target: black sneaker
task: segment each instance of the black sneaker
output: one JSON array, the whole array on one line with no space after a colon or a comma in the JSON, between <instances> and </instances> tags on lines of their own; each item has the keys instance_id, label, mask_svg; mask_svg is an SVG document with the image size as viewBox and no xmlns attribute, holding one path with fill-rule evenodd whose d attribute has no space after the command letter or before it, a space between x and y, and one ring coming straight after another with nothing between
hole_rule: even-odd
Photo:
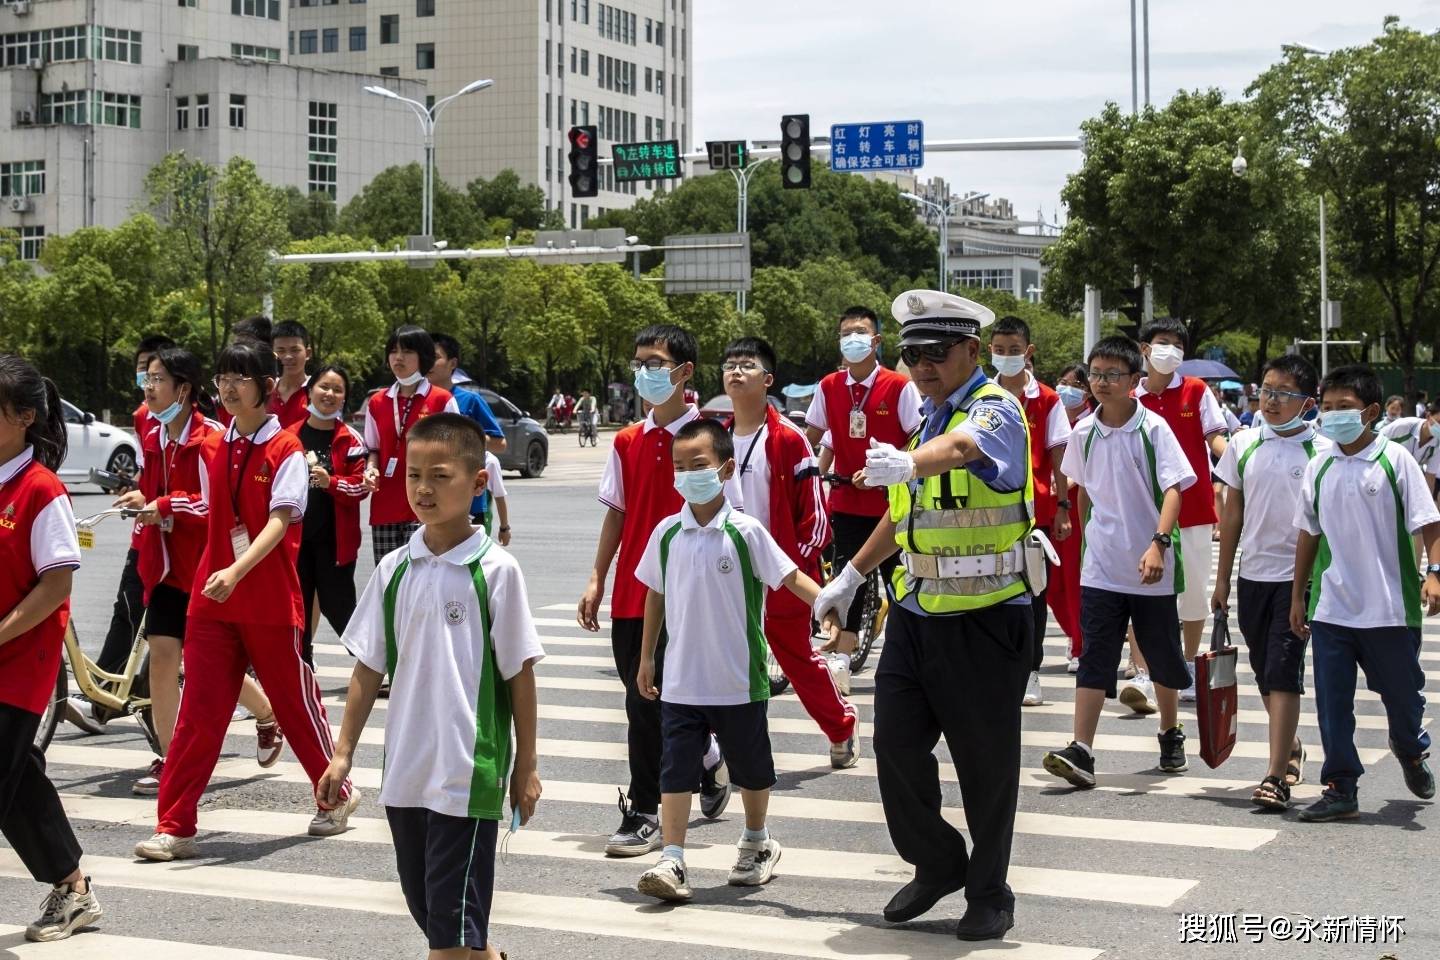
<instances>
[{"instance_id":1,"label":"black sneaker","mask_svg":"<svg viewBox=\"0 0 1440 960\"><path fill-rule=\"evenodd\" d=\"M633 806L628 804L624 792L620 791L619 808L623 817L620 826L607 843L605 850L606 855L616 857L631 857L644 855L662 847L661 832L658 822L635 812Z\"/></svg>"},{"instance_id":2,"label":"black sneaker","mask_svg":"<svg viewBox=\"0 0 1440 960\"><path fill-rule=\"evenodd\" d=\"M1059 751L1047 752L1042 761L1042 765L1046 771L1069 782L1074 786L1083 789L1093 788L1096 784L1094 757L1073 741L1068 746Z\"/></svg>"},{"instance_id":3,"label":"black sneaker","mask_svg":"<svg viewBox=\"0 0 1440 960\"><path fill-rule=\"evenodd\" d=\"M1160 756L1159 769L1164 772L1171 773L1177 773L1187 771L1188 767L1184 749L1185 738L1182 725L1178 724L1174 727L1157 735L1160 746Z\"/></svg>"},{"instance_id":4,"label":"black sneaker","mask_svg":"<svg viewBox=\"0 0 1440 960\"><path fill-rule=\"evenodd\" d=\"M1392 753L1399 760L1406 786L1416 797L1429 800L1435 796L1435 777L1427 764L1428 752L1415 757L1402 757L1395 750L1394 742L1390 739L1389 744Z\"/></svg>"},{"instance_id":5,"label":"black sneaker","mask_svg":"<svg viewBox=\"0 0 1440 960\"><path fill-rule=\"evenodd\" d=\"M700 804L702 815L708 819L714 820L719 818L726 808L731 795L732 789L728 774L728 767L722 755L720 762L712 769L702 769L700 789Z\"/></svg>"},{"instance_id":6,"label":"black sneaker","mask_svg":"<svg viewBox=\"0 0 1440 960\"><path fill-rule=\"evenodd\" d=\"M1354 819L1359 816L1357 795L1353 793L1347 794L1340 791L1333 784L1329 784L1322 792L1321 797L1314 803L1300 811L1298 815L1299 819L1306 822L1327 822L1343 819Z\"/></svg>"}]
</instances>

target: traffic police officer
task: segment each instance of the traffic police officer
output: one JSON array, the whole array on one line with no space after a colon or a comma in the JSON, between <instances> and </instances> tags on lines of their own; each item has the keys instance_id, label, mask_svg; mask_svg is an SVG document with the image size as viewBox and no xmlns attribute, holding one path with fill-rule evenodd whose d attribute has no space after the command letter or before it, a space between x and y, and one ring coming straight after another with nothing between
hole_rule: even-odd
<instances>
[{"instance_id":1,"label":"traffic police officer","mask_svg":"<svg viewBox=\"0 0 1440 960\"><path fill-rule=\"evenodd\" d=\"M889 511L857 555L816 600L816 614L845 609L863 577L898 550L902 561L893 578L893 603L875 679L874 749L883 807L892 841L900 856L915 867L915 878L892 897L883 914L889 922L906 922L926 912L943 897L965 887L968 907L955 932L962 940L1000 939L1013 924L1014 896L1006 881L1018 794L1022 699L1029 671L1033 626L1024 558L1033 525L1033 491L1026 422L1015 399L979 368L980 330L994 321L994 312L965 298L917 289L896 297L891 312L901 324L900 354L924 399L922 431L902 450L872 441L864 472L868 484L888 487ZM932 751L943 733L955 764L973 849L968 853L961 833L942 817L938 763Z\"/></svg>"}]
</instances>

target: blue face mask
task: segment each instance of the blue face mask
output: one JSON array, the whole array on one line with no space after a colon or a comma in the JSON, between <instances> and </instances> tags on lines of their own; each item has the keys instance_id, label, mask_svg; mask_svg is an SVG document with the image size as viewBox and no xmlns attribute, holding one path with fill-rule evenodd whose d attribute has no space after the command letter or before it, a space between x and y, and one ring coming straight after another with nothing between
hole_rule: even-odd
<instances>
[{"instance_id":1,"label":"blue face mask","mask_svg":"<svg viewBox=\"0 0 1440 960\"><path fill-rule=\"evenodd\" d=\"M1354 442L1361 436L1365 429L1361 410L1334 410L1323 413L1320 418L1319 430L1322 435L1339 444L1346 445Z\"/></svg>"},{"instance_id":2,"label":"blue face mask","mask_svg":"<svg viewBox=\"0 0 1440 960\"><path fill-rule=\"evenodd\" d=\"M167 425L175 419L180 413L182 409L181 401L177 400L164 410L158 413L151 413L151 416L162 425Z\"/></svg>"},{"instance_id":3,"label":"blue face mask","mask_svg":"<svg viewBox=\"0 0 1440 960\"><path fill-rule=\"evenodd\" d=\"M1081 405L1085 399L1085 391L1079 387L1062 384L1055 387L1064 407L1071 408Z\"/></svg>"},{"instance_id":4,"label":"blue face mask","mask_svg":"<svg viewBox=\"0 0 1440 960\"><path fill-rule=\"evenodd\" d=\"M138 371L135 376L136 387L143 390L145 385L145 380L147 373L143 371Z\"/></svg>"},{"instance_id":5,"label":"blue face mask","mask_svg":"<svg viewBox=\"0 0 1440 960\"><path fill-rule=\"evenodd\" d=\"M642 367L634 373L635 388L642 399L654 405L662 404L672 397L678 386L670 381L670 370L662 369L654 371Z\"/></svg>"},{"instance_id":6,"label":"blue face mask","mask_svg":"<svg viewBox=\"0 0 1440 960\"><path fill-rule=\"evenodd\" d=\"M675 488L688 503L695 504L702 504L710 502L720 495L723 489L723 483L719 478L719 468L707 468L698 470L676 472L674 479Z\"/></svg>"},{"instance_id":7,"label":"blue face mask","mask_svg":"<svg viewBox=\"0 0 1440 960\"><path fill-rule=\"evenodd\" d=\"M1267 416L1264 421L1273 431L1283 433L1295 430L1301 427L1306 423L1305 418L1306 409L1302 408L1301 412L1291 419L1281 424L1271 423Z\"/></svg>"},{"instance_id":8,"label":"blue face mask","mask_svg":"<svg viewBox=\"0 0 1440 960\"><path fill-rule=\"evenodd\" d=\"M337 409L334 413L323 413L316 408L312 402L307 405L307 412L311 416L321 420L333 420L338 419L341 415L341 411Z\"/></svg>"},{"instance_id":9,"label":"blue face mask","mask_svg":"<svg viewBox=\"0 0 1440 960\"><path fill-rule=\"evenodd\" d=\"M846 362L855 363L863 361L872 351L872 335L856 332L842 337L840 341L840 350Z\"/></svg>"}]
</instances>

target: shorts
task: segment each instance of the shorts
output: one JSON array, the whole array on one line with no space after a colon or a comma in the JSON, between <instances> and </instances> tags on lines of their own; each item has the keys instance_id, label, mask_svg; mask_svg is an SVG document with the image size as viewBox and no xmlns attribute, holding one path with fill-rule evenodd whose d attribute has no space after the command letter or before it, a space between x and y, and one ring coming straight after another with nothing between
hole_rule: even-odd
<instances>
[{"instance_id":1,"label":"shorts","mask_svg":"<svg viewBox=\"0 0 1440 960\"><path fill-rule=\"evenodd\" d=\"M1126 638L1127 625L1133 623L1137 642L1149 669L1149 676L1155 684L1177 690L1184 690L1191 683L1191 674L1182 649L1175 595L1135 595L1081 586L1080 619L1083 644L1076 679L1077 688L1102 689L1110 699L1117 696L1116 676Z\"/></svg>"},{"instance_id":2,"label":"shorts","mask_svg":"<svg viewBox=\"0 0 1440 960\"><path fill-rule=\"evenodd\" d=\"M388 554L399 548L407 545L411 537L420 526L417 520L403 523L371 525L372 546L376 565Z\"/></svg>"},{"instance_id":3,"label":"shorts","mask_svg":"<svg viewBox=\"0 0 1440 960\"><path fill-rule=\"evenodd\" d=\"M1210 579L1213 568L1213 555L1214 547L1213 532L1216 526L1208 524L1182 528L1180 532L1180 558L1184 568L1185 588L1178 596L1177 606L1179 619L1185 622L1204 621L1210 619L1211 611L1209 604L1211 596Z\"/></svg>"},{"instance_id":4,"label":"shorts","mask_svg":"<svg viewBox=\"0 0 1440 960\"><path fill-rule=\"evenodd\" d=\"M1238 580L1237 603L1237 618L1248 652L1256 683L1262 695L1275 691L1302 694L1306 641L1293 634L1289 624L1292 581L1268 582L1248 580L1242 577Z\"/></svg>"},{"instance_id":5,"label":"shorts","mask_svg":"<svg viewBox=\"0 0 1440 960\"><path fill-rule=\"evenodd\" d=\"M189 594L162 582L152 590L145 612L145 630L148 635L171 637L183 640L186 629Z\"/></svg>"},{"instance_id":6,"label":"shorts","mask_svg":"<svg viewBox=\"0 0 1440 960\"><path fill-rule=\"evenodd\" d=\"M730 705L689 705L661 701L662 758L660 777L660 793L692 793L700 779L710 732L715 733L725 758L731 783L742 789L757 791L770 788L776 781L767 722L768 700Z\"/></svg>"},{"instance_id":7,"label":"shorts","mask_svg":"<svg viewBox=\"0 0 1440 960\"><path fill-rule=\"evenodd\" d=\"M411 915L424 933L432 951L465 947L483 951L488 943L488 924L494 888L494 866L498 829L497 821L449 816L422 807L385 807L392 837L401 888Z\"/></svg>"}]
</instances>

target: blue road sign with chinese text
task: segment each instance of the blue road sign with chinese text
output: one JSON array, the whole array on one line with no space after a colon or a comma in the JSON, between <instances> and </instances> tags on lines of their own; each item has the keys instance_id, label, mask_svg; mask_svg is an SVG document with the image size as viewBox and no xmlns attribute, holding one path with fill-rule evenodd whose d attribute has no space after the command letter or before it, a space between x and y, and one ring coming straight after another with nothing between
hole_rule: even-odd
<instances>
[{"instance_id":1,"label":"blue road sign with chinese text","mask_svg":"<svg viewBox=\"0 0 1440 960\"><path fill-rule=\"evenodd\" d=\"M923 166L924 152L923 122L918 120L832 125L830 135L830 170L840 172L883 169L913 169Z\"/></svg>"}]
</instances>

